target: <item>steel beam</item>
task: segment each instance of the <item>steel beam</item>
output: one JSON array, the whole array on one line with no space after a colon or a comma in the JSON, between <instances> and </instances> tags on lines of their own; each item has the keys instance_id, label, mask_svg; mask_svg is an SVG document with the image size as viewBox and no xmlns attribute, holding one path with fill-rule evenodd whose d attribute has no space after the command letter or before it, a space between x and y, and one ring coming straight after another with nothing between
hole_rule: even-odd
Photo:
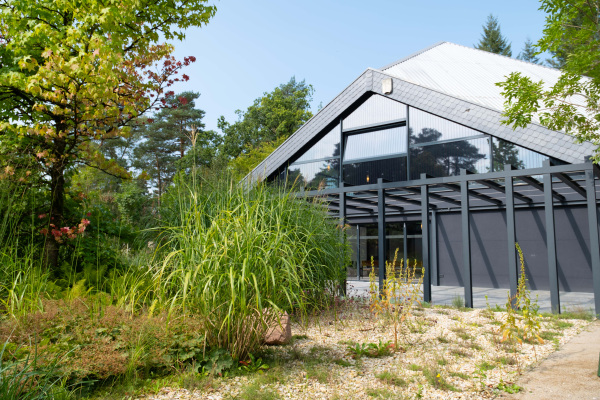
<instances>
[{"instance_id":1,"label":"steel beam","mask_svg":"<svg viewBox=\"0 0 600 400\"><path fill-rule=\"evenodd\" d=\"M476 182L483 185L487 186L489 188L494 189L502 193L506 193L506 192L505 188L495 182L486 180L477 180ZM515 192L513 191L513 197L527 203L532 203L533 200L530 198Z\"/></svg>"},{"instance_id":2,"label":"steel beam","mask_svg":"<svg viewBox=\"0 0 600 400\"><path fill-rule=\"evenodd\" d=\"M429 216L429 189L428 185L423 185L421 188L421 212L422 234L422 261L424 273L423 280L423 300L426 302L431 303L431 279L430 256L430 244L429 235L430 231Z\"/></svg>"},{"instance_id":3,"label":"steel beam","mask_svg":"<svg viewBox=\"0 0 600 400\"><path fill-rule=\"evenodd\" d=\"M382 178L378 178L378 247L379 289L380 293L382 293L385 276L386 246L386 233L385 210L385 190L381 187L383 183Z\"/></svg>"},{"instance_id":4,"label":"steel beam","mask_svg":"<svg viewBox=\"0 0 600 400\"><path fill-rule=\"evenodd\" d=\"M447 203L459 206L460 205L460 201L445 197L435 193L429 193L429 198L447 202ZM403 190L410 191L416 194L420 194L420 190L415 188L403 188ZM435 206L430 204L430 208L435 208Z\"/></svg>"},{"instance_id":5,"label":"steel beam","mask_svg":"<svg viewBox=\"0 0 600 400\"><path fill-rule=\"evenodd\" d=\"M544 185L538 181L534 178L529 176L520 176L519 179L537 189L543 192L544 192ZM562 202L565 201L565 197L559 194L552 190L551 193L554 198Z\"/></svg>"},{"instance_id":6,"label":"steel beam","mask_svg":"<svg viewBox=\"0 0 600 400\"><path fill-rule=\"evenodd\" d=\"M514 194L513 177L507 176L505 180L506 206L507 236L508 260L510 295L514 306L517 294L518 280L518 270L516 258L516 240ZM510 170L511 166L506 164L505 169Z\"/></svg>"},{"instance_id":7,"label":"steel beam","mask_svg":"<svg viewBox=\"0 0 600 400\"><path fill-rule=\"evenodd\" d=\"M346 200L347 194L343 191L339 196L339 202L340 206L339 215L339 221L341 237L342 242L345 244L346 236L344 233L344 230L346 222ZM340 282L341 286L341 294L346 297L347 293L347 265L344 265L343 261L340 261L340 268L343 272L344 277L343 282ZM339 186L343 187L343 181Z\"/></svg>"},{"instance_id":8,"label":"steel beam","mask_svg":"<svg viewBox=\"0 0 600 400\"><path fill-rule=\"evenodd\" d=\"M551 300L551 308L553 313L560 313L560 306L557 257L556 248L555 226L552 181L552 176L549 172L543 175L543 181L545 205L546 236L549 274L549 284Z\"/></svg>"},{"instance_id":9,"label":"steel beam","mask_svg":"<svg viewBox=\"0 0 600 400\"><path fill-rule=\"evenodd\" d=\"M471 191L470 194L471 196L479 199L485 201L492 203L496 205L502 205L502 201L491 197L486 195ZM461 186L454 184L441 184L440 186L450 189L457 192L461 192L462 190L462 184Z\"/></svg>"},{"instance_id":10,"label":"steel beam","mask_svg":"<svg viewBox=\"0 0 600 400\"><path fill-rule=\"evenodd\" d=\"M377 204L370 201L353 197L346 198L348 202L353 202L364 205L368 205L374 207L378 206L377 205ZM386 203L386 208L397 211L401 212L404 211L404 208L394 205L387 205ZM385 196L388 197L390 196Z\"/></svg>"},{"instance_id":11,"label":"steel beam","mask_svg":"<svg viewBox=\"0 0 600 400\"><path fill-rule=\"evenodd\" d=\"M565 184L575 191L577 193L582 196L582 197L587 198L586 190L583 189L580 185L575 182L568 176L563 173L558 173L553 176L555 176Z\"/></svg>"},{"instance_id":12,"label":"steel beam","mask_svg":"<svg viewBox=\"0 0 600 400\"><path fill-rule=\"evenodd\" d=\"M586 179L587 205L590 240L590 245L592 272L595 306L595 314L600 317L600 246L598 228L598 218L595 185L595 177L593 169L585 172Z\"/></svg>"},{"instance_id":13,"label":"steel beam","mask_svg":"<svg viewBox=\"0 0 600 400\"><path fill-rule=\"evenodd\" d=\"M461 198L461 209L462 231L462 246L463 268L464 299L465 307L473 308L472 281L471 251L470 234L469 196L468 181L462 181L460 186Z\"/></svg>"},{"instance_id":14,"label":"steel beam","mask_svg":"<svg viewBox=\"0 0 600 400\"><path fill-rule=\"evenodd\" d=\"M431 281L434 286L439 286L439 274L437 254L437 211L433 209L431 213L430 236L430 251L431 277Z\"/></svg>"}]
</instances>

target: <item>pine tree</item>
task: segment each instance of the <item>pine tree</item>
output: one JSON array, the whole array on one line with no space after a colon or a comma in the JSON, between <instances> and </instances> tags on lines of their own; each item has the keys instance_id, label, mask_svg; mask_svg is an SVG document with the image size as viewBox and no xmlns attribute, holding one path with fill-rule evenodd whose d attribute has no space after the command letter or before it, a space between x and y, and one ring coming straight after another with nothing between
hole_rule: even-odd
<instances>
[{"instance_id":1,"label":"pine tree","mask_svg":"<svg viewBox=\"0 0 600 400\"><path fill-rule=\"evenodd\" d=\"M485 25L483 25L483 33L480 42L474 46L475 48L493 53L504 55L510 57L512 56L511 45L506 38L502 36L497 18L490 14Z\"/></svg>"},{"instance_id":2,"label":"pine tree","mask_svg":"<svg viewBox=\"0 0 600 400\"><path fill-rule=\"evenodd\" d=\"M528 37L525 42L524 47L522 51L517 57L518 59L529 62L537 64L540 64L540 61L536 54L536 51L533 43Z\"/></svg>"}]
</instances>

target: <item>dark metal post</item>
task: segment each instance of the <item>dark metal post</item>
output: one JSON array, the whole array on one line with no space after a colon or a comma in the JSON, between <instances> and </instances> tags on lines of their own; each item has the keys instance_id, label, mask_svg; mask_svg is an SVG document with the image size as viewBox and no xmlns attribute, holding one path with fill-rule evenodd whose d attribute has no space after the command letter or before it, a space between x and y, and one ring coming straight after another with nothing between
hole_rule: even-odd
<instances>
[{"instance_id":1,"label":"dark metal post","mask_svg":"<svg viewBox=\"0 0 600 400\"><path fill-rule=\"evenodd\" d=\"M600 248L598 228L598 217L596 200L595 181L593 168L585 172L586 176L587 206L590 237L590 246L592 271L595 305L595 314L600 316Z\"/></svg>"},{"instance_id":2,"label":"dark metal post","mask_svg":"<svg viewBox=\"0 0 600 400\"><path fill-rule=\"evenodd\" d=\"M552 313L560 313L560 306L559 289L557 265L556 240L555 235L555 225L552 189L552 175L548 173L543 175L543 181L545 205L546 237L549 274L549 282ZM549 166L549 163L543 164Z\"/></svg>"},{"instance_id":3,"label":"dark metal post","mask_svg":"<svg viewBox=\"0 0 600 400\"><path fill-rule=\"evenodd\" d=\"M406 150L407 154L406 161L407 159L406 168L406 180L411 180L410 169L410 114L410 108L407 104L406 107L406 133L407 131L406 140Z\"/></svg>"},{"instance_id":4,"label":"dark metal post","mask_svg":"<svg viewBox=\"0 0 600 400\"><path fill-rule=\"evenodd\" d=\"M357 272L357 279L359 280L361 279L362 271L361 255L360 250L360 227L358 224L356 227L356 244L357 244L356 248L356 252Z\"/></svg>"},{"instance_id":5,"label":"dark metal post","mask_svg":"<svg viewBox=\"0 0 600 400\"><path fill-rule=\"evenodd\" d=\"M430 243L430 261L431 265L432 277L432 284L439 287L439 273L437 255L437 213L435 209L431 211L431 224L430 228L431 232L430 234L431 238Z\"/></svg>"},{"instance_id":6,"label":"dark metal post","mask_svg":"<svg viewBox=\"0 0 600 400\"><path fill-rule=\"evenodd\" d=\"M346 192L342 191L339 194L339 208L340 206L339 214L340 220L339 218L339 223L342 241L346 241L346 235L344 230L346 221ZM346 296L347 292L347 265L341 265L341 268L344 272L344 279L342 285L341 291L343 296ZM344 186L343 182L340 182L340 188L343 188Z\"/></svg>"},{"instance_id":7,"label":"dark metal post","mask_svg":"<svg viewBox=\"0 0 600 400\"><path fill-rule=\"evenodd\" d=\"M516 241L515 215L514 198L513 177L506 175L505 180L506 210L508 253L509 282L510 286L510 294L512 299L512 304L514 305L516 298L518 282L518 270L516 258L516 249L515 245ZM511 165L505 165L505 171L513 170Z\"/></svg>"},{"instance_id":8,"label":"dark metal post","mask_svg":"<svg viewBox=\"0 0 600 400\"><path fill-rule=\"evenodd\" d=\"M461 209L462 231L462 246L463 268L464 298L465 307L473 308L472 282L471 250L470 235L469 194L468 191L468 181L465 180L461 182Z\"/></svg>"},{"instance_id":9,"label":"dark metal post","mask_svg":"<svg viewBox=\"0 0 600 400\"><path fill-rule=\"evenodd\" d=\"M403 261L405 269L408 265L407 248L408 250L407 241L407 226L405 221L403 224Z\"/></svg>"},{"instance_id":10,"label":"dark metal post","mask_svg":"<svg viewBox=\"0 0 600 400\"><path fill-rule=\"evenodd\" d=\"M431 279L430 256L430 244L429 235L430 231L429 224L429 188L426 184L421 186L421 212L422 234L422 262L424 271L423 284L423 297L425 302L431 302ZM424 179L423 175L421 178Z\"/></svg>"},{"instance_id":11,"label":"dark metal post","mask_svg":"<svg viewBox=\"0 0 600 400\"><path fill-rule=\"evenodd\" d=\"M378 249L379 286L380 294L383 289L383 283L385 278L386 244L386 234L385 211L385 191L382 187L383 182L383 178L378 178Z\"/></svg>"}]
</instances>

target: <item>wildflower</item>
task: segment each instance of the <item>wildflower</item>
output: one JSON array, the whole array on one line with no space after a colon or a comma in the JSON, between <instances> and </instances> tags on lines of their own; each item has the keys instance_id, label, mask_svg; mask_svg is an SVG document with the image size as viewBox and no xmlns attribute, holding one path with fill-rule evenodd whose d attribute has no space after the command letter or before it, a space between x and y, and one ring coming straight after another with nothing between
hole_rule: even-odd
<instances>
[{"instance_id":1,"label":"wildflower","mask_svg":"<svg viewBox=\"0 0 600 400\"><path fill-rule=\"evenodd\" d=\"M46 218L47 214L42 214L38 215L39 220L40 219L42 219Z\"/></svg>"},{"instance_id":2,"label":"wildflower","mask_svg":"<svg viewBox=\"0 0 600 400\"><path fill-rule=\"evenodd\" d=\"M48 229L46 228L42 228L40 231L41 234L46 235L48 234Z\"/></svg>"}]
</instances>

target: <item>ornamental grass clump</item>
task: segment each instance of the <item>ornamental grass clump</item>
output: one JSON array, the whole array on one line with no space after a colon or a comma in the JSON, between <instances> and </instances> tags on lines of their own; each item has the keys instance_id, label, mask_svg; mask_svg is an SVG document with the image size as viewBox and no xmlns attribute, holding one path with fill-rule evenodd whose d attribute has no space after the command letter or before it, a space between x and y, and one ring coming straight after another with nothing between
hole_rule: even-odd
<instances>
[{"instance_id":1,"label":"ornamental grass clump","mask_svg":"<svg viewBox=\"0 0 600 400\"><path fill-rule=\"evenodd\" d=\"M323 206L309 203L283 188L260 184L248 189L225 177L194 177L191 183L178 182L175 193L172 197L170 213L179 224L166 227L157 255L161 262L154 271L152 291L159 307L185 314L193 314L202 320L208 346L228 349L234 358L239 359L257 350L261 344L267 323L278 323L280 310L302 314L327 303L346 274L343 267L348 259L348 247L340 239L340 227L328 217Z\"/></svg>"}]
</instances>

